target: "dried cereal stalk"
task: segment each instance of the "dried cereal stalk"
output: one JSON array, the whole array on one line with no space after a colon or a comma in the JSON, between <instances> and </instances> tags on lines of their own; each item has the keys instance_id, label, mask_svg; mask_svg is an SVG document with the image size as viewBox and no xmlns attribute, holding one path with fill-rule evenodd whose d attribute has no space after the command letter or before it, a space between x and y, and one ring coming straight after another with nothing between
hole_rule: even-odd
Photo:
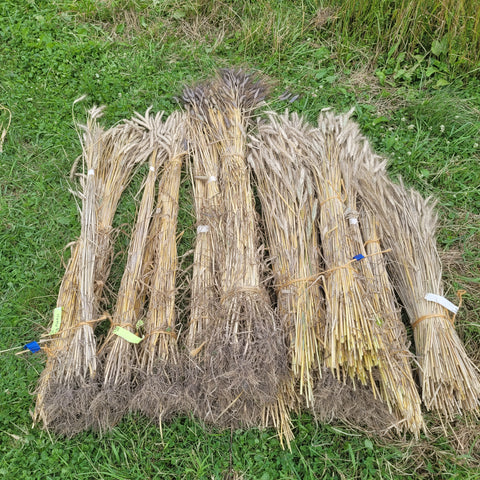
<instances>
[{"instance_id":1,"label":"dried cereal stalk","mask_svg":"<svg viewBox=\"0 0 480 480\"><path fill-rule=\"evenodd\" d=\"M306 160L310 154L308 140L309 126L295 114L289 115L287 111L284 115L269 114L268 122L259 122L258 132L251 140L249 159L256 177L257 191L262 207L262 216L266 232L266 245L271 261L279 316L289 334L291 366L295 379L299 381L299 393L304 395L307 406L313 403L314 371L321 372L321 348L318 341L321 335L323 303L318 282L313 284L311 278L321 270L319 254L318 233L315 227L317 208L311 176L306 167Z\"/></svg>"},{"instance_id":2,"label":"dried cereal stalk","mask_svg":"<svg viewBox=\"0 0 480 480\"><path fill-rule=\"evenodd\" d=\"M96 375L98 365L96 357L96 342L93 336L93 329L100 315L103 290L107 281L112 261L113 239L113 218L122 193L130 182L137 166L143 163L153 147L148 128L137 121L126 121L106 131L97 124L102 109L93 109L84 129L83 146L84 170L88 173L81 177L85 189L87 180L95 184L95 198L89 198L89 208L94 207L94 213L90 212L89 241L87 250L83 246L82 236L72 247L72 255L67 266L57 300L57 307L62 307L62 320L60 329L49 345L47 364L39 380L34 418L36 422L41 420L46 428L51 428L60 433L71 435L87 427L89 422L86 414L90 401L97 392ZM83 283L84 306L83 321L80 316L81 308L81 276ZM79 193L82 202L86 201L85 194ZM89 170L93 170L93 175L88 175Z\"/></svg>"},{"instance_id":3,"label":"dried cereal stalk","mask_svg":"<svg viewBox=\"0 0 480 480\"><path fill-rule=\"evenodd\" d=\"M382 178L377 178L374 182L381 200L377 200L374 206L364 188L362 192L370 207L375 210L382 222L382 243L391 250L389 267L399 296L408 314L413 329L422 393L422 399L427 409L437 411L449 419L465 411L478 412L480 393L480 382L477 368L469 358L454 326L455 315L441 305L425 298L427 294L433 294L443 297L442 267L438 255L435 236L437 224L437 216L434 210L434 203L429 199L424 199L415 191L406 189L403 185L392 184L382 172ZM367 187L366 179L362 178L363 187ZM373 182L369 178L370 188Z\"/></svg>"},{"instance_id":4,"label":"dried cereal stalk","mask_svg":"<svg viewBox=\"0 0 480 480\"><path fill-rule=\"evenodd\" d=\"M89 113L89 117L84 131L83 150L84 174L81 178L82 192L78 194L82 201L81 216L81 236L74 246L60 290L57 305L63 309L61 329L49 348L49 358L45 369L41 376L37 390L37 401L34 420L42 420L45 427L50 427L68 435L84 428L84 417L80 413L91 395L92 386L97 372L96 343L92 323L96 317L94 296L95 248L97 238L96 221L96 192L98 180L95 174L102 157L101 139L103 131L96 121L101 115L101 109L94 108ZM81 415L81 421L76 419Z\"/></svg>"},{"instance_id":5,"label":"dried cereal stalk","mask_svg":"<svg viewBox=\"0 0 480 480\"><path fill-rule=\"evenodd\" d=\"M153 118L148 111L145 117L138 116L133 120L149 129L152 150L149 159L149 171L145 182L137 216L130 243L125 269L123 274L110 330L101 350L104 359L102 383L102 388L92 402L89 411L93 427L101 431L110 428L118 423L127 409L132 393L132 373L133 361L136 354L135 343L124 336L122 332L133 334L136 330L136 325L140 309L139 300L145 298L143 292L145 288L143 279L144 271L144 257L148 231L152 215L155 196L155 186L158 170L166 158L167 147L164 137L161 133L162 123L161 118L163 114L158 114Z\"/></svg>"},{"instance_id":6,"label":"dried cereal stalk","mask_svg":"<svg viewBox=\"0 0 480 480\"><path fill-rule=\"evenodd\" d=\"M210 98L210 85L207 83L193 88L185 88L182 99L187 110L187 136L192 158L192 165L194 204L197 221L197 233L194 249L193 271L191 283L191 301L190 320L188 328L186 341L187 347L192 357L203 356L203 349L209 330L215 321L218 301L218 294L215 276L216 266L215 255L216 239L220 220L223 216L218 183L219 169L219 158L215 147L210 141L211 136L209 124L203 113L209 109L208 103Z\"/></svg>"},{"instance_id":7,"label":"dried cereal stalk","mask_svg":"<svg viewBox=\"0 0 480 480\"><path fill-rule=\"evenodd\" d=\"M345 216L349 194L346 190L341 171L342 153L338 137L337 125L320 116L318 128L311 134L312 156L310 167L314 178L319 204L319 215L318 226L321 240L325 272L322 276L326 302L326 310L324 336L323 340L325 365L332 370L338 380L345 382L347 378L358 379L364 385L369 383L375 395L377 395L377 387L373 374L374 367L378 366L381 353L385 349L377 327L375 310L370 298L366 295L364 282L353 257L358 253L350 223Z\"/></svg>"},{"instance_id":8,"label":"dried cereal stalk","mask_svg":"<svg viewBox=\"0 0 480 480\"><path fill-rule=\"evenodd\" d=\"M278 320L271 307L267 292L260 280L260 262L257 240L257 222L249 170L246 163L246 132L250 115L265 95L265 86L242 71L222 71L214 82L183 93L192 119L197 120L205 138L195 148L206 155L200 155L196 171L194 154L194 175L203 177L206 185L213 184L219 193L214 195L218 208L216 214L205 218L206 222L198 227L198 235L209 234L213 255L207 260L212 267L212 301L209 305L211 322L204 326L204 334L197 343L198 347L192 351L192 357L200 356L192 368L200 372L201 384L197 412L202 418L220 424L240 423L244 425L257 425L266 407L275 404L280 385L285 375L284 338ZM282 419L282 424L288 424L288 420ZM192 293L192 302L197 298Z\"/></svg>"},{"instance_id":9,"label":"dried cereal stalk","mask_svg":"<svg viewBox=\"0 0 480 480\"><path fill-rule=\"evenodd\" d=\"M374 309L377 335L385 348L380 351L377 374L381 397L397 417L397 429L412 431L417 438L425 427L421 411L421 401L413 377L411 366L412 356L409 352L406 339L406 333L392 287L386 270L384 253L380 245L380 239L377 235L378 223L372 213L360 203L355 184L355 173L351 159L360 157L364 151L358 129L353 122L345 122L345 117L337 116L330 112L323 115L322 121L335 126L336 137L339 150L340 166L346 194L346 208L344 214L348 221L349 231L356 252L365 258L355 264L362 280L365 294Z\"/></svg>"},{"instance_id":10,"label":"dried cereal stalk","mask_svg":"<svg viewBox=\"0 0 480 480\"><path fill-rule=\"evenodd\" d=\"M437 411L449 419L464 411L478 412L480 385L477 368L468 357L453 325L454 316L445 307L424 298L429 292L443 297L442 268L436 244L437 217L432 199L423 199L419 193L405 188L403 184L395 184L388 178L385 161L373 153L368 142L359 132L358 126L345 115L336 120L343 125L344 132L349 131L349 136L356 144L356 154L349 159L356 188L359 193L360 201L376 218L379 224L378 232L382 249L390 251L386 254L388 270L398 295L410 318L413 330L422 391L422 399L427 409Z\"/></svg>"},{"instance_id":11,"label":"dried cereal stalk","mask_svg":"<svg viewBox=\"0 0 480 480\"><path fill-rule=\"evenodd\" d=\"M174 112L166 121L165 127L168 137L168 157L165 161L163 171L159 185L157 203L149 233L147 248L152 250L151 255L153 262L148 292L149 304L144 324L144 339L140 346L138 366L141 372L136 382L140 382L140 388L132 403L133 408L138 409L161 422L169 413L181 410L180 405L182 401L179 356L177 341L177 330L175 310L175 284L178 260L177 255L177 221L179 205L179 194L182 166L185 155L184 142L184 116Z\"/></svg>"},{"instance_id":12,"label":"dried cereal stalk","mask_svg":"<svg viewBox=\"0 0 480 480\"><path fill-rule=\"evenodd\" d=\"M0 105L0 112L4 111L8 113L8 121L4 127L4 121L0 121L0 153L4 152L3 151L3 148L4 142L11 124L12 116L11 110L1 104Z\"/></svg>"}]
</instances>

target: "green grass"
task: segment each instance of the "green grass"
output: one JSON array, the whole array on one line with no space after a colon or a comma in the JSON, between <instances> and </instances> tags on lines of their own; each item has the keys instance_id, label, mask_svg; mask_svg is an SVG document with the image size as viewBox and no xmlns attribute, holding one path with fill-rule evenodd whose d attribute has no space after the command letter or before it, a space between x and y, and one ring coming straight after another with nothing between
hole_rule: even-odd
<instances>
[{"instance_id":1,"label":"green grass","mask_svg":"<svg viewBox=\"0 0 480 480\"><path fill-rule=\"evenodd\" d=\"M397 65L404 61L410 62L410 67L419 62L424 62L428 67L425 72L428 76L434 73L478 73L480 57L480 12L476 0L420 0L413 2L409 0L397 0L393 2L387 2L380 0L360 0L353 2L341 0L319 1L321 8L317 17L317 28L333 31L336 37L346 50L352 49L352 43L358 44L362 42L370 44L374 56L389 64L393 60Z\"/></svg>"},{"instance_id":2,"label":"green grass","mask_svg":"<svg viewBox=\"0 0 480 480\"><path fill-rule=\"evenodd\" d=\"M80 232L76 202L68 191L70 167L81 151L72 115L72 102L84 93L89 97L73 109L75 119L84 120L87 105L107 104L104 125L109 126L151 106L168 114L177 107L173 98L185 85L211 75L219 66L244 65L262 71L274 87L270 108L298 110L312 122L324 106L344 112L354 105L356 118L378 152L390 158L390 172L402 175L407 184L438 199L441 222L439 245L444 262L447 294L454 301L457 288L466 289L464 307L458 317L458 327L472 356L479 363L480 316L480 88L478 76L462 73L453 79L449 58L426 58L412 64L412 46L406 34L394 55L387 46L364 40L338 42L336 26L319 28L319 9L331 5L326 2L211 1L207 0L133 1L4 0L0 2L0 103L12 111L12 119L0 157L0 351L38 338L48 326L63 271L64 246L76 238ZM291 452L282 451L273 430L221 432L203 428L192 419L182 418L164 427L163 434L141 417L130 416L102 439L88 432L66 441L31 427L32 393L45 360L41 355L0 354L0 474L7 479L84 478L88 479L157 478L299 478L394 479L399 478L478 478L480 451L476 429L460 419L448 439L434 418L430 419L431 438L381 441L343 426L319 426L306 414L294 419L296 436ZM179 252L187 259L192 239L192 213L187 180L182 191L181 226L185 230ZM132 220L135 208L132 199L141 180L139 176L123 198L117 226ZM285 89L301 96L294 104L276 100ZM7 125L8 113L0 109L0 124ZM125 250L127 231L119 241L119 250ZM114 271L114 285L121 273L121 262ZM372 11L379 17L385 14L374 6Z\"/></svg>"}]
</instances>

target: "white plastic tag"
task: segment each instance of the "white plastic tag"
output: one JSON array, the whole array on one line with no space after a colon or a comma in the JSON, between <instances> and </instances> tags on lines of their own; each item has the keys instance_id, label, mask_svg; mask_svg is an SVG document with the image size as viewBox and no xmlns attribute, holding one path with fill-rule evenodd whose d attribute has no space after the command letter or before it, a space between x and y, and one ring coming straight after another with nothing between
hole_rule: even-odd
<instances>
[{"instance_id":1,"label":"white plastic tag","mask_svg":"<svg viewBox=\"0 0 480 480\"><path fill-rule=\"evenodd\" d=\"M208 225L201 225L197 227L197 233L205 233L209 232L210 229Z\"/></svg>"},{"instance_id":2,"label":"white plastic tag","mask_svg":"<svg viewBox=\"0 0 480 480\"><path fill-rule=\"evenodd\" d=\"M436 294L431 293L427 293L424 298L426 300L434 302L441 305L450 311L455 314L457 314L459 307L458 307L444 297Z\"/></svg>"}]
</instances>

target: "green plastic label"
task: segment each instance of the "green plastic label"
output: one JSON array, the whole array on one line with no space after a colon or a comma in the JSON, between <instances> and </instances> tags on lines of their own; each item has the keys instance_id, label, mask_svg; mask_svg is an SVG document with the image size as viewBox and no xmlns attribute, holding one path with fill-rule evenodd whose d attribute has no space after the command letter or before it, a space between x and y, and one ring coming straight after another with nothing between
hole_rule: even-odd
<instances>
[{"instance_id":1,"label":"green plastic label","mask_svg":"<svg viewBox=\"0 0 480 480\"><path fill-rule=\"evenodd\" d=\"M137 344L141 342L142 340L144 340L128 330L123 328L119 326L116 326L113 331L113 333L131 343Z\"/></svg>"},{"instance_id":2,"label":"green plastic label","mask_svg":"<svg viewBox=\"0 0 480 480\"><path fill-rule=\"evenodd\" d=\"M62 307L58 307L54 309L53 314L53 321L52 326L50 331L50 335L56 334L60 330L62 314Z\"/></svg>"}]
</instances>

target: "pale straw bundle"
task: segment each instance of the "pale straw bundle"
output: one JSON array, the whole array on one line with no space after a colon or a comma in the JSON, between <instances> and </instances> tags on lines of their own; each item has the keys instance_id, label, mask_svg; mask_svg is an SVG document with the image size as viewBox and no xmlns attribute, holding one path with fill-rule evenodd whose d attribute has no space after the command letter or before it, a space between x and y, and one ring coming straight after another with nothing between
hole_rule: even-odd
<instances>
[{"instance_id":1,"label":"pale straw bundle","mask_svg":"<svg viewBox=\"0 0 480 480\"><path fill-rule=\"evenodd\" d=\"M271 306L268 294L260 280L260 260L257 241L257 221L249 170L246 163L246 132L251 114L264 98L265 86L242 71L222 71L215 81L203 88L201 95L186 95L192 116L200 120L206 138L202 142L208 151L204 163L210 162L219 168L206 170L205 181L218 185L219 215L214 220L214 228L197 230L199 234L210 233L215 246L213 262L214 269L213 290L218 289L217 298L211 303L211 322L196 351L201 357L194 368L199 369L201 381L200 406L196 413L205 419L220 424L258 425L259 419L269 404L274 406L281 381L286 374L286 355L282 330ZM288 419L282 419L281 424L288 425Z\"/></svg>"},{"instance_id":2,"label":"pale straw bundle","mask_svg":"<svg viewBox=\"0 0 480 480\"><path fill-rule=\"evenodd\" d=\"M341 171L342 153L335 124L324 121L320 116L318 128L311 134L312 159L309 165L313 174L319 205L318 229L320 233L325 271L322 275L326 304L325 326L323 340L325 365L332 370L338 380L345 382L347 378L358 379L364 385L369 383L375 396L377 393L377 386L373 374L374 367L378 366L381 352L385 349L377 326L375 309L365 291L363 277L353 257L359 254L350 222L345 215L349 192L346 191Z\"/></svg>"},{"instance_id":3,"label":"pale straw bundle","mask_svg":"<svg viewBox=\"0 0 480 480\"><path fill-rule=\"evenodd\" d=\"M193 88L185 88L183 93L182 100L187 110L187 128L186 132L192 159L192 176L195 213L197 221L197 234L195 239L193 267L191 286L190 319L186 336L186 345L191 357L204 356L203 348L208 337L209 331L217 318L218 302L218 293L215 273L216 269L215 250L220 220L223 216L218 183L219 169L219 160L217 151L211 139L210 127L204 112L208 112L210 97L210 84L206 83ZM192 374L199 373L193 369Z\"/></svg>"},{"instance_id":4,"label":"pale straw bundle","mask_svg":"<svg viewBox=\"0 0 480 480\"><path fill-rule=\"evenodd\" d=\"M85 175L81 176L84 187L89 179L91 183L95 182L95 225L90 224L89 236L95 236L94 249L90 241L87 252L82 246L82 237L72 246L72 255L67 266L57 300L57 307L62 307L62 316L60 330L53 338L47 351L48 355L47 363L38 383L34 421L42 421L44 426L70 436L88 425L85 413L91 400L97 391L96 378L97 361L95 352L96 342L93 336L93 329L98 320L102 293L111 267L113 244L113 218L121 195L132 179L135 168L143 162L148 154L149 145L145 141L145 129L134 122L125 122L106 131L99 126L97 121L102 110L93 108L84 129L82 145ZM83 314L83 318L93 317L88 320L82 320L80 314L80 276L84 282L83 296L87 290L91 304ZM86 196L82 193L78 195L85 204ZM87 277L93 284L84 285ZM88 170L93 170L93 175L88 175ZM92 208L92 198L88 208ZM88 229L84 225L82 233ZM86 343L80 336L86 337Z\"/></svg>"},{"instance_id":5,"label":"pale straw bundle","mask_svg":"<svg viewBox=\"0 0 480 480\"><path fill-rule=\"evenodd\" d=\"M98 204L97 219L97 250L95 298L102 305L102 292L108 280L113 258L113 249L114 231L112 226L115 213L122 194L130 182L135 167L143 164L150 154L153 148L151 130L155 125L142 124L142 118L149 118L149 108L144 117L138 114L131 120L127 120L112 129L107 141L104 145L104 161L99 166L99 178L102 179L99 185L98 195L101 200Z\"/></svg>"},{"instance_id":6,"label":"pale straw bundle","mask_svg":"<svg viewBox=\"0 0 480 480\"><path fill-rule=\"evenodd\" d=\"M432 199L425 199L417 192L407 189L401 184L394 184L389 180L385 170L385 163L373 156L369 159L363 158L357 160L359 189L365 202L381 221L383 247L391 249L389 267L398 294L407 312L413 329L416 353L418 363L423 402L427 409L439 412L448 420L465 411L478 412L480 389L478 369L468 357L454 326L455 315L440 304L425 298L429 293L443 298L442 268L436 245L437 216ZM372 191L378 192L373 199Z\"/></svg>"},{"instance_id":7,"label":"pale straw bundle","mask_svg":"<svg viewBox=\"0 0 480 480\"><path fill-rule=\"evenodd\" d=\"M97 107L90 111L84 132L83 145L83 164L85 173L81 177L81 191L77 194L81 199L81 234L73 249L60 290L56 306L62 307L62 328L50 347L50 357L38 385L36 410L34 418L43 420L45 428L50 426L59 432L69 434L84 428L84 418L80 413L91 397L97 370L96 343L92 323L96 317L94 294L96 243L97 239L96 220L96 198L98 181L95 174L102 157L101 139L103 132L97 121L103 111Z\"/></svg>"},{"instance_id":8,"label":"pale straw bundle","mask_svg":"<svg viewBox=\"0 0 480 480\"><path fill-rule=\"evenodd\" d=\"M437 220L432 199L423 199L419 193L405 188L402 184L395 184L389 180L386 170L386 162L373 153L368 142L360 133L357 125L349 119L349 114L335 118L342 132L340 137L350 139L347 143L354 152L343 165L350 170L351 180L368 215L372 216L379 225L367 235L380 240L380 246L377 241L367 243L367 253L373 253L381 248L386 250L387 267L398 295L410 318L414 333L414 338L422 390L422 400L428 410L433 409L451 419L456 414L464 411L478 411L478 403L480 396L480 385L477 369L468 357L453 325L454 317L442 306L425 299L426 294L432 293L443 297L442 270L435 239ZM391 318L386 326L387 341L391 342L391 337L402 338L397 320ZM385 286L386 276L381 265L382 272L377 271L375 277L380 278ZM402 389L391 390L398 396L397 407L401 404ZM420 425L419 417L415 414L407 422ZM397 359L405 365L406 360L397 354ZM405 394L412 389L403 383Z\"/></svg>"},{"instance_id":9,"label":"pale straw bundle","mask_svg":"<svg viewBox=\"0 0 480 480\"><path fill-rule=\"evenodd\" d=\"M323 363L321 342L325 317L324 301L320 288L322 284L318 275L322 269L316 224L317 216L317 204L310 172L306 167L313 161L311 139L313 129L295 114L289 115L287 111L282 117L271 113L267 122L259 122L257 135L252 136L250 160L257 180L257 190L262 206L262 216L266 231L267 248L271 259L278 308L282 319L289 324L291 356L291 366L297 377L304 377L304 385L300 384L306 406L313 411L315 418L323 422L338 420L379 433L384 433L396 423L395 417L389 413L388 406L375 397L371 387L355 385L351 380L338 381L329 370L319 366Z\"/></svg>"},{"instance_id":10,"label":"pale straw bundle","mask_svg":"<svg viewBox=\"0 0 480 480\"><path fill-rule=\"evenodd\" d=\"M262 207L262 217L266 232L266 245L271 262L279 316L289 336L290 350L290 362L294 378L299 382L299 393L304 396L307 407L313 404L314 371L321 372L321 348L319 343L323 311L323 301L318 283L311 280L321 270L316 222L317 206L311 175L306 166L310 151L307 135L311 129L298 115L287 112L283 115L269 114L268 121L259 122L257 133L251 137L249 161L252 166L256 179L257 191Z\"/></svg>"},{"instance_id":11,"label":"pale straw bundle","mask_svg":"<svg viewBox=\"0 0 480 480\"><path fill-rule=\"evenodd\" d=\"M368 262L364 262L364 271L368 287L368 294L374 298L374 305L376 306L381 330L387 347L379 362L379 378L382 397L395 414L398 422L398 429L411 431L417 438L425 427L421 411L421 401L411 368L413 357L408 348L406 331L401 318L401 311L397 303L392 285L386 269L386 259L382 253L379 234L379 226L374 216L369 212L362 212L359 218L364 240L365 252Z\"/></svg>"},{"instance_id":12,"label":"pale straw bundle","mask_svg":"<svg viewBox=\"0 0 480 480\"><path fill-rule=\"evenodd\" d=\"M386 260L380 244L378 221L371 211L360 203L355 184L355 175L351 159L360 156L363 145L358 136L358 130L353 122L344 123L345 118L328 113L322 120L336 125L342 158L341 167L348 199L345 214L349 221L356 251L365 257L357 264L363 277L365 293L375 310L378 333L385 347L380 353L378 368L378 378L381 396L397 419L396 429L410 431L417 437L425 427L421 411L421 401L411 368L413 357L408 348L405 328L401 319L401 311L396 299L386 268Z\"/></svg>"},{"instance_id":13,"label":"pale straw bundle","mask_svg":"<svg viewBox=\"0 0 480 480\"><path fill-rule=\"evenodd\" d=\"M218 273L219 265L219 244L221 224L224 218L224 206L219 188L220 160L217 145L217 132L211 127L210 114L214 111L213 98L215 86L210 81L192 88L185 88L182 97L187 113L188 124L187 135L192 161L192 175L197 232L194 249L193 271L191 283L190 320L186 334L186 343L188 354L186 360L185 378L186 394L191 408L198 417L206 421L216 423L220 420L227 425L227 419L222 409L216 407L210 396L216 392L216 387L211 385L210 357L211 351L208 347L215 329L221 330L223 318L221 310Z\"/></svg>"},{"instance_id":14,"label":"pale straw bundle","mask_svg":"<svg viewBox=\"0 0 480 480\"><path fill-rule=\"evenodd\" d=\"M267 92L266 85L243 71L225 70L220 72L214 99L218 110L211 117L211 124L218 136L217 145L220 157L220 183L225 216L221 225L220 254L221 269L220 282L222 312L225 316L222 337L217 339L223 355L219 363L219 376L228 372L229 380L225 385L229 392L223 401L238 402L232 409L243 423L248 424L257 408L261 408L265 427L272 420L280 435L280 440L293 438L287 406L290 399L284 396L287 377L284 331L272 306L266 289L261 280L261 259L258 248L258 223L249 169L246 160L247 131L254 111L262 102Z\"/></svg>"},{"instance_id":15,"label":"pale straw bundle","mask_svg":"<svg viewBox=\"0 0 480 480\"><path fill-rule=\"evenodd\" d=\"M148 110L144 118L139 115L131 121L142 125L148 132L151 151L148 161L149 169L143 188L143 192L130 242L125 269L123 274L111 323L111 327L106 339L99 352L103 361L102 389L93 400L89 409L90 420L94 428L103 431L116 425L128 408L132 393L132 369L135 356L135 341L140 341L129 335L136 332L136 325L142 306L139 301L145 300L144 263L145 250L155 197L155 187L158 170L165 160L167 153L167 145L162 134L162 114L151 116Z\"/></svg>"},{"instance_id":16,"label":"pale straw bundle","mask_svg":"<svg viewBox=\"0 0 480 480\"><path fill-rule=\"evenodd\" d=\"M400 315L400 309L396 302L393 290L386 271L385 261L377 235L377 223L375 217L361 207L355 185L355 172L351 161L364 153L363 137L359 139L359 131L353 122L346 122L347 116L339 117L330 112L320 115L319 122L330 134L336 151L344 189L344 216L348 223L348 235L355 254L364 257L352 265L355 271L356 280L362 286L364 314L371 328L371 334L378 347L376 362L375 377L380 388L380 395L397 418L396 429L409 430L417 437L424 426L419 397L410 366L411 358L406 342L406 333Z\"/></svg>"},{"instance_id":17,"label":"pale straw bundle","mask_svg":"<svg viewBox=\"0 0 480 480\"><path fill-rule=\"evenodd\" d=\"M175 309L176 277L178 260L177 255L177 221L179 205L179 194L182 166L185 155L184 141L185 139L184 116L174 112L165 122L165 127L168 144L168 157L165 161L161 179L159 183L157 202L148 237L148 249L152 249L152 270L148 287L149 304L143 328L144 338L140 346L139 357L137 367L140 371L137 376L139 390L132 402L132 407L160 421L172 412L181 410L180 406L182 399L181 392L180 363L177 341L177 330Z\"/></svg>"},{"instance_id":18,"label":"pale straw bundle","mask_svg":"<svg viewBox=\"0 0 480 480\"><path fill-rule=\"evenodd\" d=\"M69 388L65 386L66 382L65 371L61 377L57 370L62 367L62 358L66 353L61 353L65 346L71 344L75 330L75 326L78 321L79 310L78 293L79 257L80 249L78 240L71 245L71 256L69 260L59 289L56 307L62 309L61 328L49 344L47 351L47 362L40 376L36 391L36 404L34 414L34 422L42 422L45 428L58 429L67 435L71 429L73 434L82 429L83 425L71 425L73 420L77 415L78 402L75 398L74 391L78 390L78 386L73 385ZM56 397L54 392L58 391L71 390L69 402L66 395L62 395L63 399ZM70 412L73 413L70 419Z\"/></svg>"}]
</instances>

